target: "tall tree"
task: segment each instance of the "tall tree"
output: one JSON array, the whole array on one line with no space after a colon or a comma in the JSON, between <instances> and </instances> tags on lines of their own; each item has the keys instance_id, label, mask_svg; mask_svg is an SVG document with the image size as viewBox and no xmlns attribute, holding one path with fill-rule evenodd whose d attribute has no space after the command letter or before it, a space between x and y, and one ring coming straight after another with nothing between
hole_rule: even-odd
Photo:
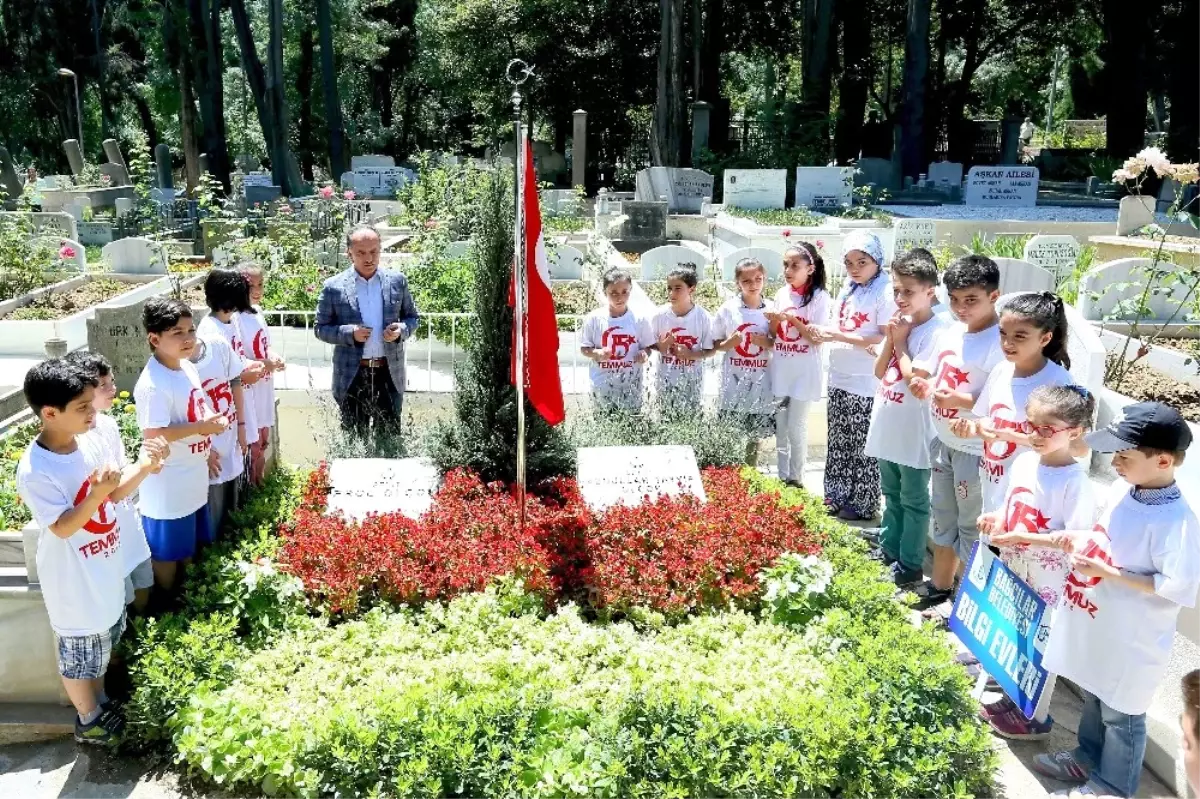
<instances>
[{"instance_id":1,"label":"tall tree","mask_svg":"<svg viewBox=\"0 0 1200 799\"><path fill-rule=\"evenodd\" d=\"M1200 4L1193 0L1173 0L1165 19L1168 46L1167 59L1167 97L1170 104L1170 121L1167 140L1167 151L1173 162L1194 163L1200 160L1200 77L1196 63L1196 33L1200 28Z\"/></svg>"},{"instance_id":2,"label":"tall tree","mask_svg":"<svg viewBox=\"0 0 1200 799\"><path fill-rule=\"evenodd\" d=\"M337 181L346 170L345 133L335 65L335 56L333 44L332 14L330 0L317 0L317 24L321 54L321 61L325 108L325 115L329 140L329 159L331 176Z\"/></svg>"},{"instance_id":3,"label":"tall tree","mask_svg":"<svg viewBox=\"0 0 1200 799\"><path fill-rule=\"evenodd\" d=\"M685 144L687 125L684 98L683 65L683 18L685 13L683 0L660 0L660 35L654 129L651 144L652 157L655 164L665 166L681 166L685 161Z\"/></svg>"},{"instance_id":4,"label":"tall tree","mask_svg":"<svg viewBox=\"0 0 1200 799\"><path fill-rule=\"evenodd\" d=\"M925 115L926 85L929 63L929 36L932 0L908 0L906 30L905 57L901 111L901 167L903 175L915 178L925 169L927 153Z\"/></svg>"},{"instance_id":5,"label":"tall tree","mask_svg":"<svg viewBox=\"0 0 1200 799\"><path fill-rule=\"evenodd\" d=\"M836 11L842 29L843 63L839 84L834 147L835 157L839 164L846 164L858 157L862 148L864 122L869 90L873 80L872 37L872 19L865 0L839 0Z\"/></svg>"},{"instance_id":6,"label":"tall tree","mask_svg":"<svg viewBox=\"0 0 1200 799\"><path fill-rule=\"evenodd\" d=\"M1147 111L1146 57L1150 30L1150 21L1159 7L1159 0L1144 0L1135 4L1124 0L1101 0L1105 41L1102 48L1107 81L1107 149L1110 155L1120 158L1128 157L1143 148Z\"/></svg>"},{"instance_id":7,"label":"tall tree","mask_svg":"<svg viewBox=\"0 0 1200 799\"><path fill-rule=\"evenodd\" d=\"M803 111L801 118L805 127L809 129L804 137L813 151L809 157L815 157L823 164L828 158L830 101L831 97L832 60L836 52L836 36L833 27L834 0L802 0L802 39L803 43L802 102Z\"/></svg>"},{"instance_id":8,"label":"tall tree","mask_svg":"<svg viewBox=\"0 0 1200 799\"><path fill-rule=\"evenodd\" d=\"M199 104L203 147L208 156L209 168L228 192L230 186L229 176L230 170L224 108L224 67L221 37L221 20L222 0L187 0L191 46L184 50L185 55L190 55L193 85Z\"/></svg>"},{"instance_id":9,"label":"tall tree","mask_svg":"<svg viewBox=\"0 0 1200 799\"><path fill-rule=\"evenodd\" d=\"M299 34L299 46L298 69L296 88L299 98L298 125L297 131L302 173L306 180L313 180L314 176L313 111L312 88L314 69L314 34L311 26L303 26Z\"/></svg>"}]
</instances>

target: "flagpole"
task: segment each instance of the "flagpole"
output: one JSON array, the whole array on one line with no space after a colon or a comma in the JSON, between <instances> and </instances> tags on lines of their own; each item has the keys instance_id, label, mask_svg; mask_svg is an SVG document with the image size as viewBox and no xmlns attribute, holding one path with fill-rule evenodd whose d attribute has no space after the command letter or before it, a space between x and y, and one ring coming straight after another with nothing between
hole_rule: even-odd
<instances>
[{"instance_id":1,"label":"flagpole","mask_svg":"<svg viewBox=\"0 0 1200 799\"><path fill-rule=\"evenodd\" d=\"M522 96L518 88L532 73L532 69L520 59L513 59L507 66L506 77L513 86L512 100L514 116L515 215L514 240L515 313L514 317L517 408L516 479L518 510L518 531L523 534L526 523L526 475L525 360L526 348L527 276L528 262L523 210L525 157L521 117Z\"/></svg>"}]
</instances>

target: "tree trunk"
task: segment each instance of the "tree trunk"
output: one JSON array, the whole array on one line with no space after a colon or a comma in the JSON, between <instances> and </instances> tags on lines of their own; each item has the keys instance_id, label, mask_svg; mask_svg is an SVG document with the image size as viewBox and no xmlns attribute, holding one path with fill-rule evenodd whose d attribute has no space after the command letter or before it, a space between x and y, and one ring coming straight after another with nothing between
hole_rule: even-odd
<instances>
[{"instance_id":1,"label":"tree trunk","mask_svg":"<svg viewBox=\"0 0 1200 799\"><path fill-rule=\"evenodd\" d=\"M194 88L199 102L201 122L203 131L203 150L208 156L209 169L229 192L229 163L224 115L223 88L223 57L221 43L220 13L222 0L188 0L191 35Z\"/></svg>"},{"instance_id":2,"label":"tree trunk","mask_svg":"<svg viewBox=\"0 0 1200 799\"><path fill-rule=\"evenodd\" d=\"M837 10L842 23L844 63L839 86L839 103L835 134L835 156L839 164L846 164L858 158L862 149L864 124L869 87L873 79L871 55L871 42L872 32L871 17L863 0L840 0Z\"/></svg>"},{"instance_id":3,"label":"tree trunk","mask_svg":"<svg viewBox=\"0 0 1200 799\"><path fill-rule=\"evenodd\" d=\"M683 163L686 122L683 105L682 44L683 0L660 0L661 23L654 133L651 150L654 164L662 166L678 166Z\"/></svg>"},{"instance_id":4,"label":"tree trunk","mask_svg":"<svg viewBox=\"0 0 1200 799\"><path fill-rule=\"evenodd\" d=\"M975 136L973 127L967 123L966 108L970 98L973 78L985 59L985 54L981 51L980 34L983 24L983 17L987 12L984 0L978 0L964 12L970 16L964 26L965 34L962 42L963 62L958 79L947 84L944 93L944 121L948 143L947 150L947 160L964 164L969 166L974 159Z\"/></svg>"},{"instance_id":5,"label":"tree trunk","mask_svg":"<svg viewBox=\"0 0 1200 799\"><path fill-rule=\"evenodd\" d=\"M1153 17L1147 5L1158 6L1155 2L1131 3L1126 0L1102 0L1102 6L1105 41L1102 50L1105 64L1106 82L1107 149L1110 156L1122 159L1133 155L1144 147L1145 124L1147 112L1146 49L1149 36L1149 20ZM1191 31L1193 45L1195 31Z\"/></svg>"},{"instance_id":6,"label":"tree trunk","mask_svg":"<svg viewBox=\"0 0 1200 799\"><path fill-rule=\"evenodd\" d=\"M392 74L390 70L385 68L379 68L373 74L373 83L376 106L380 117L381 128L392 129L394 121L393 103Z\"/></svg>"},{"instance_id":7,"label":"tree trunk","mask_svg":"<svg viewBox=\"0 0 1200 799\"><path fill-rule=\"evenodd\" d=\"M332 29L332 14L329 0L317 0L317 17L320 45L326 121L329 135L330 170L333 181L338 181L347 168L344 125L335 65Z\"/></svg>"},{"instance_id":8,"label":"tree trunk","mask_svg":"<svg viewBox=\"0 0 1200 799\"><path fill-rule=\"evenodd\" d=\"M929 62L929 34L932 0L908 0L905 53L901 111L901 163L902 175L915 178L925 169L926 145L925 105L926 85Z\"/></svg>"},{"instance_id":9,"label":"tree trunk","mask_svg":"<svg viewBox=\"0 0 1200 799\"><path fill-rule=\"evenodd\" d=\"M296 85L300 103L298 118L298 141L302 172L305 178L311 182L314 178L313 168L314 162L314 153L312 132L313 124L312 89L314 66L314 38L311 26L306 26L300 31L298 73Z\"/></svg>"},{"instance_id":10,"label":"tree trunk","mask_svg":"<svg viewBox=\"0 0 1200 799\"><path fill-rule=\"evenodd\" d=\"M157 127L151 110L146 100L135 87L130 87L129 95L134 105L143 129L146 134L150 151L152 152L159 142Z\"/></svg>"},{"instance_id":11,"label":"tree trunk","mask_svg":"<svg viewBox=\"0 0 1200 799\"><path fill-rule=\"evenodd\" d=\"M802 0L802 32L804 56L802 78L802 98L801 129L797 142L806 149L813 149L809 156L824 164L829 158L829 120L831 89L831 53L835 44L832 31L834 0Z\"/></svg>"},{"instance_id":12,"label":"tree trunk","mask_svg":"<svg viewBox=\"0 0 1200 799\"><path fill-rule=\"evenodd\" d=\"M90 6L94 46L96 61L98 94L100 103L102 130L102 139L110 139L112 127L111 122L112 117L110 103L107 92L107 64L102 43L102 15L98 6L99 0L90 0Z\"/></svg>"},{"instance_id":13,"label":"tree trunk","mask_svg":"<svg viewBox=\"0 0 1200 799\"><path fill-rule=\"evenodd\" d=\"M728 148L729 102L721 96L721 61L726 45L724 14L724 0L705 0L703 38L699 61L700 80L697 98L710 104L710 118L709 149L715 153L724 153Z\"/></svg>"},{"instance_id":14,"label":"tree trunk","mask_svg":"<svg viewBox=\"0 0 1200 799\"><path fill-rule=\"evenodd\" d=\"M1167 152L1173 163L1196 163L1200 158L1200 76L1196 67L1195 32L1200 29L1200 5L1193 0L1185 0L1180 5L1179 17L1171 27L1173 40L1170 51L1170 66L1167 79L1167 97L1170 103L1169 125L1167 139Z\"/></svg>"},{"instance_id":15,"label":"tree trunk","mask_svg":"<svg viewBox=\"0 0 1200 799\"><path fill-rule=\"evenodd\" d=\"M199 143L195 133L197 122L196 118L195 101L190 71L185 68L179 71L181 102L180 118L181 140L185 165L185 180L189 194L196 188L199 177Z\"/></svg>"}]
</instances>

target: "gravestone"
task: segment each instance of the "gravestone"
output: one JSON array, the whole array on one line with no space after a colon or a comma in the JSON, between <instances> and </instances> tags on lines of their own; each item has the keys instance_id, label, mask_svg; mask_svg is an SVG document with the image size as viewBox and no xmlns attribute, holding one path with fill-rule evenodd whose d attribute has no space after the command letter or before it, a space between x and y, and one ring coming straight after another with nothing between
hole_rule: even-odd
<instances>
[{"instance_id":1,"label":"gravestone","mask_svg":"<svg viewBox=\"0 0 1200 799\"><path fill-rule=\"evenodd\" d=\"M80 242L60 237L55 237L54 242L58 255L68 269L74 269L80 271L86 271L87 266L85 246Z\"/></svg>"},{"instance_id":2,"label":"gravestone","mask_svg":"<svg viewBox=\"0 0 1200 799\"><path fill-rule=\"evenodd\" d=\"M583 273L584 253L572 245L560 244L555 249L554 255L549 266L550 277L554 280L577 280L582 279Z\"/></svg>"},{"instance_id":3,"label":"gravestone","mask_svg":"<svg viewBox=\"0 0 1200 799\"><path fill-rule=\"evenodd\" d=\"M14 164L9 153L6 148L0 147L0 189L4 194L3 200L15 201L22 195L23 187L16 173Z\"/></svg>"},{"instance_id":4,"label":"gravestone","mask_svg":"<svg viewBox=\"0 0 1200 799\"><path fill-rule=\"evenodd\" d=\"M351 171L358 171L364 168L391 167L395 167L395 162L393 156L383 155L369 155L352 156L351 161Z\"/></svg>"},{"instance_id":5,"label":"gravestone","mask_svg":"<svg viewBox=\"0 0 1200 799\"><path fill-rule=\"evenodd\" d=\"M765 209L782 209L786 207L786 185L787 171L783 169L727 169L724 174L723 187L723 202L726 207L736 207L750 210Z\"/></svg>"},{"instance_id":6,"label":"gravestone","mask_svg":"<svg viewBox=\"0 0 1200 799\"><path fill-rule=\"evenodd\" d=\"M930 250L936 245L936 221L931 219L911 219L895 218L894 227L893 257L918 247Z\"/></svg>"},{"instance_id":7,"label":"gravestone","mask_svg":"<svg viewBox=\"0 0 1200 799\"><path fill-rule=\"evenodd\" d=\"M127 215L133 211L134 201L132 198L124 197L120 197L115 200L115 212L118 217L122 217Z\"/></svg>"},{"instance_id":8,"label":"gravestone","mask_svg":"<svg viewBox=\"0 0 1200 799\"><path fill-rule=\"evenodd\" d=\"M634 447L586 447L578 449L577 480L582 497L593 511L601 512L612 506L623 503L633 506L641 503L645 497L694 495L704 502L706 498L693 450L690 446L638 446Z\"/></svg>"},{"instance_id":9,"label":"gravestone","mask_svg":"<svg viewBox=\"0 0 1200 799\"><path fill-rule=\"evenodd\" d=\"M1056 282L1064 276L1072 273L1081 250L1080 244L1074 237L1067 235L1036 235L1026 243L1023 252L1023 260L1041 267L1055 275Z\"/></svg>"},{"instance_id":10,"label":"gravestone","mask_svg":"<svg viewBox=\"0 0 1200 799\"><path fill-rule=\"evenodd\" d=\"M560 215L578 215L582 209L580 200L574 189L545 189L540 192L541 209L546 213Z\"/></svg>"},{"instance_id":11,"label":"gravestone","mask_svg":"<svg viewBox=\"0 0 1200 799\"><path fill-rule=\"evenodd\" d=\"M154 152L156 172L157 187L161 189L169 189L173 188L173 176L171 158L171 152L169 146L164 143L160 143L155 148Z\"/></svg>"},{"instance_id":12,"label":"gravestone","mask_svg":"<svg viewBox=\"0 0 1200 799\"><path fill-rule=\"evenodd\" d=\"M1155 210L1156 206L1154 198L1142 195L1128 195L1120 200L1118 212L1117 229L1117 235L1122 236L1128 235L1147 225L1156 224Z\"/></svg>"},{"instance_id":13,"label":"gravestone","mask_svg":"<svg viewBox=\"0 0 1200 799\"><path fill-rule=\"evenodd\" d=\"M1000 274L1000 289L1002 295L1016 292L1053 292L1056 287L1056 282L1053 274L1047 270L1024 260L1004 257L995 257L991 259L997 264Z\"/></svg>"},{"instance_id":14,"label":"gravestone","mask_svg":"<svg viewBox=\"0 0 1200 799\"><path fill-rule=\"evenodd\" d=\"M75 139L69 139L63 142L63 147L65 152L73 175L78 176L82 171L85 163L79 142Z\"/></svg>"},{"instance_id":15,"label":"gravestone","mask_svg":"<svg viewBox=\"0 0 1200 799\"><path fill-rule=\"evenodd\" d=\"M247 189L251 187L266 187L274 185L270 172L248 172L243 178L243 188Z\"/></svg>"},{"instance_id":16,"label":"gravestone","mask_svg":"<svg viewBox=\"0 0 1200 799\"><path fill-rule=\"evenodd\" d=\"M88 350L102 356L111 364L112 372L118 391L132 391L150 355L150 351L142 323L143 301L124 306L96 308L92 318L87 321L87 334Z\"/></svg>"},{"instance_id":17,"label":"gravestone","mask_svg":"<svg viewBox=\"0 0 1200 799\"><path fill-rule=\"evenodd\" d=\"M179 190L172 188L155 188L150 191L151 200L158 203L172 203L179 197Z\"/></svg>"},{"instance_id":18,"label":"gravestone","mask_svg":"<svg viewBox=\"0 0 1200 799\"><path fill-rule=\"evenodd\" d=\"M836 210L851 203L854 174L854 167L796 167L795 205L815 209Z\"/></svg>"},{"instance_id":19,"label":"gravestone","mask_svg":"<svg viewBox=\"0 0 1200 799\"><path fill-rule=\"evenodd\" d=\"M970 169L967 175L965 202L967 206L1002 208L1034 207L1036 203L1039 178L1039 171L1036 167L1016 166L982 167L976 166Z\"/></svg>"},{"instance_id":20,"label":"gravestone","mask_svg":"<svg viewBox=\"0 0 1200 799\"><path fill-rule=\"evenodd\" d=\"M885 189L889 191L897 191L898 185L891 159L874 158L868 157L859 159L856 164L855 185L864 185L871 184L880 189Z\"/></svg>"},{"instance_id":21,"label":"gravestone","mask_svg":"<svg viewBox=\"0 0 1200 799\"><path fill-rule=\"evenodd\" d=\"M416 520L430 508L440 482L438 470L428 458L381 459L377 458L358 459L334 459L329 470L328 515L340 514L350 521L361 522L369 514L401 513Z\"/></svg>"},{"instance_id":22,"label":"gravestone","mask_svg":"<svg viewBox=\"0 0 1200 799\"><path fill-rule=\"evenodd\" d=\"M393 199L400 188L408 183L416 180L416 173L412 170L403 167L387 166L372 167L364 166L350 172L343 173L340 177L340 184L342 188L353 190L357 198Z\"/></svg>"},{"instance_id":23,"label":"gravestone","mask_svg":"<svg viewBox=\"0 0 1200 799\"><path fill-rule=\"evenodd\" d=\"M148 239L137 237L131 237L114 241L104 246L102 256L108 263L111 272L124 274L166 274L167 268L165 254L161 245Z\"/></svg>"},{"instance_id":24,"label":"gravestone","mask_svg":"<svg viewBox=\"0 0 1200 799\"><path fill-rule=\"evenodd\" d=\"M669 167L651 167L639 171L636 176L636 199L645 202L657 201L662 197L666 196L669 212L699 213L703 202L712 200L715 178L710 174L696 169Z\"/></svg>"},{"instance_id":25,"label":"gravestone","mask_svg":"<svg viewBox=\"0 0 1200 799\"><path fill-rule=\"evenodd\" d=\"M87 246L103 246L112 242L114 235L114 226L109 222L101 221L99 222L77 222L78 241Z\"/></svg>"},{"instance_id":26,"label":"gravestone","mask_svg":"<svg viewBox=\"0 0 1200 799\"><path fill-rule=\"evenodd\" d=\"M647 240L665 240L668 211L668 204L664 202L642 201L624 201L622 205L622 212L625 217L620 236L624 240L642 241Z\"/></svg>"},{"instance_id":27,"label":"gravestone","mask_svg":"<svg viewBox=\"0 0 1200 799\"><path fill-rule=\"evenodd\" d=\"M650 249L641 255L640 262L642 279L665 279L668 273L682 265L691 266L698 275L704 275L707 258L704 254L689 247L678 245L666 245Z\"/></svg>"},{"instance_id":28,"label":"gravestone","mask_svg":"<svg viewBox=\"0 0 1200 799\"><path fill-rule=\"evenodd\" d=\"M110 163L119 165L124 168L127 168L127 164L120 149L119 143L113 139L107 139L102 142L103 149L107 158Z\"/></svg>"},{"instance_id":29,"label":"gravestone","mask_svg":"<svg viewBox=\"0 0 1200 799\"><path fill-rule=\"evenodd\" d=\"M963 177L963 164L956 162L941 161L943 162L931 162L928 168L927 179L937 186L943 186L953 188L961 188Z\"/></svg>"},{"instance_id":30,"label":"gravestone","mask_svg":"<svg viewBox=\"0 0 1200 799\"><path fill-rule=\"evenodd\" d=\"M114 187L131 185L129 175L124 165L113 163L106 163L99 166L100 175L109 177L110 185Z\"/></svg>"},{"instance_id":31,"label":"gravestone","mask_svg":"<svg viewBox=\"0 0 1200 799\"><path fill-rule=\"evenodd\" d=\"M775 281L782 279L783 273L783 257L784 247L777 250L764 247L749 247L732 250L720 258L722 280L733 282L736 278L736 268L738 263L745 259L753 259L762 264L766 273L766 280Z\"/></svg>"},{"instance_id":32,"label":"gravestone","mask_svg":"<svg viewBox=\"0 0 1200 799\"><path fill-rule=\"evenodd\" d=\"M281 187L274 185L256 185L244 187L245 197L247 206L251 207L262 204L268 204L277 200L281 197Z\"/></svg>"}]
</instances>

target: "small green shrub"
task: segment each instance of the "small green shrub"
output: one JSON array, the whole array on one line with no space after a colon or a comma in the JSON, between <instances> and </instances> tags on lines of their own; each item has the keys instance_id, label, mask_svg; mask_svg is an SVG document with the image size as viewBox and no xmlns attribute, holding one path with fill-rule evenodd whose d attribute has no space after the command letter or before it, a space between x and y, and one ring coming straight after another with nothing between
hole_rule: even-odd
<instances>
[{"instance_id":1,"label":"small green shrub","mask_svg":"<svg viewBox=\"0 0 1200 799\"><path fill-rule=\"evenodd\" d=\"M754 210L732 207L726 208L726 213L732 216L748 218L763 226L780 226L813 227L822 225L824 221L824 215L811 211L806 207L801 206L791 209L762 209Z\"/></svg>"}]
</instances>

